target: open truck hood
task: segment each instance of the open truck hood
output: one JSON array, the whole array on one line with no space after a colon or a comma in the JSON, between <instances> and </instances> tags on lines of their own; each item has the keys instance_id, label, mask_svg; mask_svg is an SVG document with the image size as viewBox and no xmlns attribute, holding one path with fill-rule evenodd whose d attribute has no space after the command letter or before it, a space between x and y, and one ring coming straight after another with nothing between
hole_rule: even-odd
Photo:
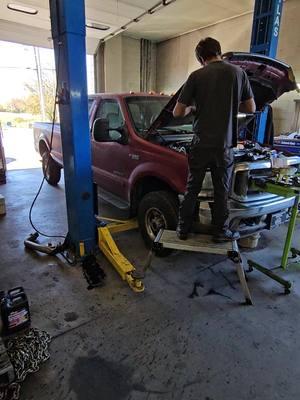
<instances>
[{"instance_id":1,"label":"open truck hood","mask_svg":"<svg viewBox=\"0 0 300 400\"><path fill-rule=\"evenodd\" d=\"M257 110L262 110L265 105L271 103L285 93L293 90L297 90L297 86L292 68L288 65L280 61L262 55L239 52L228 52L223 55L223 59L230 63L238 66L245 70L249 79L253 92ZM153 134L157 129L170 126L186 124L191 123L191 116L180 119L174 118L172 113L182 88L182 86L170 100L155 120L148 130L147 134Z\"/></svg>"},{"instance_id":2,"label":"open truck hood","mask_svg":"<svg viewBox=\"0 0 300 400\"><path fill-rule=\"evenodd\" d=\"M257 108L259 110L263 109L264 106L271 103L285 93L293 90L297 90L297 86L294 74L292 68L288 65L280 61L262 55L237 52L230 52L223 55L223 59L231 63L240 67L245 70L251 84Z\"/></svg>"}]
</instances>

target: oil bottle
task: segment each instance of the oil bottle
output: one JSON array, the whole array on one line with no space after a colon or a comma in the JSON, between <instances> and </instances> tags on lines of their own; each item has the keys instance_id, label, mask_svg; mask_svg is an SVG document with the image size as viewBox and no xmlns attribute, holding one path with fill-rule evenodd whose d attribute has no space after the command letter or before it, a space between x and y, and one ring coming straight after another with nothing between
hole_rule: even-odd
<instances>
[{"instance_id":1,"label":"oil bottle","mask_svg":"<svg viewBox=\"0 0 300 400\"><path fill-rule=\"evenodd\" d=\"M29 327L31 323L29 306L27 297L24 291L23 287L17 287L9 290L7 294L1 294L0 303L1 316L3 325L2 331L3 335L9 335L20 331Z\"/></svg>"}]
</instances>

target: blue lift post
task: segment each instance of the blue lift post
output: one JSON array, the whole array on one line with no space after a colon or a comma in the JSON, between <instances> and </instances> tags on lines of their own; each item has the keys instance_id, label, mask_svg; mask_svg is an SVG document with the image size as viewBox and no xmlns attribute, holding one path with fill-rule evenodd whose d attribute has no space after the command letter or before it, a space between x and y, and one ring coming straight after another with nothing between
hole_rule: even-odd
<instances>
[{"instance_id":1,"label":"blue lift post","mask_svg":"<svg viewBox=\"0 0 300 400\"><path fill-rule=\"evenodd\" d=\"M94 205L94 198L91 163L91 157L87 89L85 27L85 7L84 0L49 0L50 8L52 36L54 45L58 91L58 96L64 168L66 198L68 222L68 237L76 249L76 254L91 253L96 245L96 225Z\"/></svg>"},{"instance_id":2,"label":"blue lift post","mask_svg":"<svg viewBox=\"0 0 300 400\"><path fill-rule=\"evenodd\" d=\"M265 55L272 58L276 58L279 36L280 26L283 4L283 0L256 0L255 3L250 51L250 52ZM258 115L256 126L256 140L262 144L265 142L265 133L268 113L267 109Z\"/></svg>"}]
</instances>

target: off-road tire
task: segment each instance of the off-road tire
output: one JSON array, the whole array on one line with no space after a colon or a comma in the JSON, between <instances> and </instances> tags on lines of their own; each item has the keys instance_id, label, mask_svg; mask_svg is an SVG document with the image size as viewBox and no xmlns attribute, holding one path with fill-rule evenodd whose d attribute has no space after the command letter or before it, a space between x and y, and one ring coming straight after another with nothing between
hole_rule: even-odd
<instances>
[{"instance_id":1,"label":"off-road tire","mask_svg":"<svg viewBox=\"0 0 300 400\"><path fill-rule=\"evenodd\" d=\"M175 230L178 222L178 212L179 202L176 195L174 193L166 191L155 191L147 194L143 197L139 205L138 212L138 219L140 232L145 243L148 248L152 247L154 239L161 228L166 229ZM155 250L156 255L161 257L169 255L173 250L168 249ZM156 223L155 219L161 222ZM152 234L149 234L151 230Z\"/></svg>"}]
</instances>

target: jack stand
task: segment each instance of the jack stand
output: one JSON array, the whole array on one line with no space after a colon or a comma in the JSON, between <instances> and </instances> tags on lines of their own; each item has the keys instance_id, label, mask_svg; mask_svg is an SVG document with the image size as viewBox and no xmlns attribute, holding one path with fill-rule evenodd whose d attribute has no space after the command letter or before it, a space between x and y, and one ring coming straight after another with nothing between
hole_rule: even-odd
<instances>
[{"instance_id":1,"label":"jack stand","mask_svg":"<svg viewBox=\"0 0 300 400\"><path fill-rule=\"evenodd\" d=\"M202 253L226 255L229 259L235 263L237 272L245 299L245 304L249 306L253 304L250 292L246 280L240 252L236 241L217 243L213 242L212 237L213 236L201 234L194 235L185 241L178 239L175 231L164 230L160 230L154 242L154 251L163 248L198 252Z\"/></svg>"},{"instance_id":2,"label":"jack stand","mask_svg":"<svg viewBox=\"0 0 300 400\"><path fill-rule=\"evenodd\" d=\"M87 289L90 290L96 287L103 286L106 275L104 271L99 265L97 262L96 258L94 255L90 254L91 255L86 255L82 257L81 262L83 273L84 276L89 285L88 285Z\"/></svg>"},{"instance_id":3,"label":"jack stand","mask_svg":"<svg viewBox=\"0 0 300 400\"><path fill-rule=\"evenodd\" d=\"M251 260L248 260L248 262L249 270L246 272L252 272L254 268L280 284L284 287L284 291L285 295L290 293L290 289L292 285L291 282L288 281L282 278L270 270L255 262Z\"/></svg>"},{"instance_id":4,"label":"jack stand","mask_svg":"<svg viewBox=\"0 0 300 400\"><path fill-rule=\"evenodd\" d=\"M100 225L98 228L98 244L101 251L116 270L123 280L127 282L130 288L135 292L144 292L144 285L142 280L144 277L144 273L139 273L129 261L122 254L116 244L112 236L113 233L122 232L138 228L138 224L136 220L129 220L125 221L106 218L96 218L100 221ZM108 223L103 222L108 220ZM145 271L144 267L143 271Z\"/></svg>"}]
</instances>

